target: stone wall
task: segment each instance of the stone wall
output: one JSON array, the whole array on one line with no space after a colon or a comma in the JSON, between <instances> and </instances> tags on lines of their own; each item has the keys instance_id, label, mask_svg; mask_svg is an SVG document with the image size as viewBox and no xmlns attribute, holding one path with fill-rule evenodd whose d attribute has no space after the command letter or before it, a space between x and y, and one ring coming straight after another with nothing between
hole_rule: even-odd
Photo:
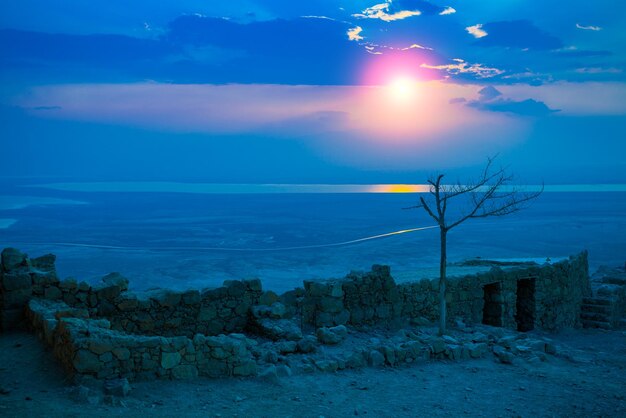
<instances>
[{"instance_id":1,"label":"stone wall","mask_svg":"<svg viewBox=\"0 0 626 418\"><path fill-rule=\"evenodd\" d=\"M246 338L241 332L256 334L264 341L274 341L283 351L308 353L320 336L304 335L302 325L309 324L316 328L349 325L358 327L371 325L400 326L407 322L419 324L438 319L438 284L436 279L396 284L388 266L374 266L370 272L350 274L343 279L323 281L305 281L304 286L280 295L262 291L260 280L226 281L222 287L201 291L178 292L162 289L140 294L128 292L128 280L116 272L105 276L100 285L94 286L72 279L58 280L52 255L31 259L14 249L4 249L0 262L0 322L3 331L27 323L48 344L71 375L89 375L98 378L181 378L199 376L227 376L256 374L256 365L251 353L258 359L267 357L255 347L257 341ZM583 253L555 264L517 266L509 268L494 267L487 272L449 279L447 297L449 322L461 321L469 325L485 322L485 311L495 325L524 331L535 327L550 330L579 326L582 299L591 293L588 275L587 254Z\"/></svg>"},{"instance_id":2,"label":"stone wall","mask_svg":"<svg viewBox=\"0 0 626 418\"><path fill-rule=\"evenodd\" d=\"M513 329L517 328L517 289L519 280L530 280L534 287L533 296L534 310L531 314L534 327L550 330L580 326L579 314L583 297L590 294L588 274L587 253L583 252L559 263L507 268L494 267L488 272L449 278L447 289L447 310L450 323L459 320L469 324L482 323L485 304L485 285L497 283L499 292L491 297L499 305L501 326ZM305 281L305 293L302 311L304 321L316 326L363 325L378 323L388 323L421 318L433 321L438 318L438 279L429 279L408 283L396 284L387 266L374 266L370 273L351 273L345 279L324 281Z\"/></svg>"},{"instance_id":3,"label":"stone wall","mask_svg":"<svg viewBox=\"0 0 626 418\"><path fill-rule=\"evenodd\" d=\"M103 277L102 284L92 286L85 282L78 282L74 279L58 280L55 268L55 255L48 255L32 259L14 249L5 249L2 253L2 268L0 274L0 309L1 329L8 329L20 323L26 304L33 298L56 301L62 301L72 308L86 309L91 317L110 320L112 329L132 333L166 336L184 336L192 337L196 334L214 335L243 331L247 325L250 308L258 303L262 290L259 279L239 281L225 281L222 287L201 291L193 290L182 292L160 289L140 294L128 292L128 280L116 272Z\"/></svg>"},{"instance_id":4,"label":"stone wall","mask_svg":"<svg viewBox=\"0 0 626 418\"><path fill-rule=\"evenodd\" d=\"M115 378L142 379L164 378L169 379L181 379L202 376L218 377L223 376L248 376L256 373L256 365L249 348L257 343L241 334L210 336L197 334L192 338L183 336L173 337L134 335L112 330L110 322L104 319L90 319L86 310L69 308L65 303L33 299L29 303L26 309L26 316L31 326L40 337L53 348L54 353L70 376L88 375L101 379Z\"/></svg>"}]
</instances>

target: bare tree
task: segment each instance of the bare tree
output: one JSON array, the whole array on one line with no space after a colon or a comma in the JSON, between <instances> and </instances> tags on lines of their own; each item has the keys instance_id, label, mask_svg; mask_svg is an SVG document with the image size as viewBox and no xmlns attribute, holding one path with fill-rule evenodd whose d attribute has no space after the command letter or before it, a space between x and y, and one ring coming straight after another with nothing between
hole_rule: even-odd
<instances>
[{"instance_id":1,"label":"bare tree","mask_svg":"<svg viewBox=\"0 0 626 418\"><path fill-rule=\"evenodd\" d=\"M439 325L439 334L443 335L446 331L446 277L447 255L447 233L453 228L470 219L503 216L516 212L524 208L543 192L543 184L539 191L531 192L525 192L512 185L514 177L506 172L505 168L494 169L494 161L496 157L490 157L479 178L464 184L458 183L451 185L443 185L444 174L439 174L434 177L429 178L428 183L430 185L429 196L420 198L420 204L410 208L423 208L438 224L440 231L440 266L439 289L440 316ZM465 200L464 211L462 207L452 220L446 218L449 204L454 198L456 202Z\"/></svg>"}]
</instances>

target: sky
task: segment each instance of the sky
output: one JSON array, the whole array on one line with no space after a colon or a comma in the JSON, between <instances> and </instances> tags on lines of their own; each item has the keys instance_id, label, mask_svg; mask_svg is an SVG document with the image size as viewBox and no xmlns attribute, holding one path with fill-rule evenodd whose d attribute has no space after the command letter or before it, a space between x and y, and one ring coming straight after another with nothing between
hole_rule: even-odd
<instances>
[{"instance_id":1,"label":"sky","mask_svg":"<svg viewBox=\"0 0 626 418\"><path fill-rule=\"evenodd\" d=\"M280 0L179 1L123 0L4 0L0 6L0 148L6 157L0 165L0 177L50 177L76 181L192 181L238 183L421 183L433 171L462 176L473 173L495 154L527 183L626 183L626 3L613 0L580 1L534 0L322 0L307 2Z\"/></svg>"}]
</instances>

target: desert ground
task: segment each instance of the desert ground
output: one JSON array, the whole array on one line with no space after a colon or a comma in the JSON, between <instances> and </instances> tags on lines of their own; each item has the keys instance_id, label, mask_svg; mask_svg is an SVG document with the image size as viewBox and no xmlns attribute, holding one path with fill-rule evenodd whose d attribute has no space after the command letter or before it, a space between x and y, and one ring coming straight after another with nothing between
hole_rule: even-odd
<instances>
[{"instance_id":1,"label":"desert ground","mask_svg":"<svg viewBox=\"0 0 626 418\"><path fill-rule=\"evenodd\" d=\"M542 362L530 362L518 357L511 365L497 362L490 353L483 359L456 361L433 361L394 368L370 368L325 373L295 374L273 382L260 378L236 379L214 379L200 378L189 381L155 381L133 382L131 394L122 398L101 397L95 389L82 394L65 376L49 351L31 333L19 332L0 335L0 417L108 417L113 416L136 417L334 417L357 416L390 417L439 416L528 417L618 417L626 415L626 332L583 329L547 335L558 348L557 354Z\"/></svg>"}]
</instances>

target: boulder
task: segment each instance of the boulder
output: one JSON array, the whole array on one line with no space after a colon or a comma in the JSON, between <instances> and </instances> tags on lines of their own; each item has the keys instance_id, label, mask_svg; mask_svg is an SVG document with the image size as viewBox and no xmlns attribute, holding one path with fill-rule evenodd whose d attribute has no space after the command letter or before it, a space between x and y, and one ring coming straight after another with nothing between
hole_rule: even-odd
<instances>
[{"instance_id":1,"label":"boulder","mask_svg":"<svg viewBox=\"0 0 626 418\"><path fill-rule=\"evenodd\" d=\"M368 364L373 367L379 367L383 366L385 362L385 358L384 355L377 350L371 350L368 356Z\"/></svg>"},{"instance_id":2,"label":"boulder","mask_svg":"<svg viewBox=\"0 0 626 418\"><path fill-rule=\"evenodd\" d=\"M514 357L513 353L512 353L501 346L494 346L493 348L493 352L496 357L501 363L506 364L512 364L514 359Z\"/></svg>"},{"instance_id":3,"label":"boulder","mask_svg":"<svg viewBox=\"0 0 626 418\"><path fill-rule=\"evenodd\" d=\"M312 335L308 335L297 342L297 348L299 352L306 353L311 353L316 351L317 349L317 339L316 337Z\"/></svg>"},{"instance_id":4,"label":"boulder","mask_svg":"<svg viewBox=\"0 0 626 418\"><path fill-rule=\"evenodd\" d=\"M102 277L102 281L105 286L116 286L120 288L120 291L124 291L128 290L129 280L117 272L112 272Z\"/></svg>"},{"instance_id":5,"label":"boulder","mask_svg":"<svg viewBox=\"0 0 626 418\"><path fill-rule=\"evenodd\" d=\"M338 344L344 340L347 334L347 328L343 325L332 327L323 327L318 329L316 334L318 339L322 344L333 345Z\"/></svg>"},{"instance_id":6,"label":"boulder","mask_svg":"<svg viewBox=\"0 0 626 418\"><path fill-rule=\"evenodd\" d=\"M115 396L121 397L125 397L129 395L131 391L131 386L126 378L119 379L115 379L105 380L103 388L105 394Z\"/></svg>"},{"instance_id":7,"label":"boulder","mask_svg":"<svg viewBox=\"0 0 626 418\"><path fill-rule=\"evenodd\" d=\"M165 369L170 369L174 367L179 364L181 360L181 356L180 353L176 352L170 353L166 352L162 352L161 355L161 366Z\"/></svg>"},{"instance_id":8,"label":"boulder","mask_svg":"<svg viewBox=\"0 0 626 418\"><path fill-rule=\"evenodd\" d=\"M27 267L28 263L27 255L14 248L6 248L1 252L2 266L5 271L9 271L17 269L21 267Z\"/></svg>"}]
</instances>

